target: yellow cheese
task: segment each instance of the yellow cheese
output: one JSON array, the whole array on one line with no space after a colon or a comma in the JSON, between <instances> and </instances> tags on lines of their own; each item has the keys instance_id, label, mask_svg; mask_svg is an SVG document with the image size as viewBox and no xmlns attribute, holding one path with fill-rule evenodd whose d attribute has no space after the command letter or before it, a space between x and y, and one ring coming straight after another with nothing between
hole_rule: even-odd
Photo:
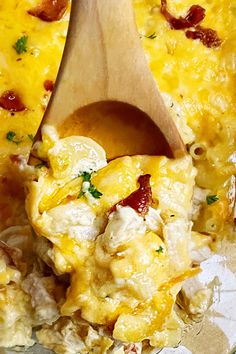
<instances>
[{"instance_id":1,"label":"yellow cheese","mask_svg":"<svg viewBox=\"0 0 236 354\"><path fill-rule=\"evenodd\" d=\"M207 48L200 41L187 39L183 30L172 30L167 22L160 12L160 1L148 0L133 0L137 24L143 46L147 56L150 68L162 93L167 95L165 99L185 141L194 143L191 151L198 145L204 149L204 154L195 160L195 164L198 170L197 181L199 186L212 190L214 194L222 194L224 199L227 192L223 186L228 178L236 173L234 162L228 161L235 148L236 127L235 123L235 89L236 55L235 50L236 34L235 8L233 0L217 1L198 0L198 4L206 10L206 16L202 22L203 26L216 30L222 42L219 48ZM10 0L0 6L0 41L1 45L0 66L0 94L6 90L13 89L20 93L24 102L29 109L24 112L17 113L13 116L7 111L0 108L1 125L0 130L0 174L8 174L8 156L12 153L27 154L31 143L29 135L34 135L40 122L50 94L45 91L43 84L46 79L55 80L56 75L65 41L69 14L69 8L62 20L50 23L44 22L27 14L27 10L38 4L37 0ZM177 0L166 1L170 12L177 17L185 15L193 2L192 0L181 2ZM28 35L28 52L18 55L13 46L22 35ZM8 131L14 131L18 139L22 140L21 144L17 145L7 140L6 135ZM216 218L229 222L219 210ZM209 232L209 228L204 227L204 231Z\"/></svg>"},{"instance_id":2,"label":"yellow cheese","mask_svg":"<svg viewBox=\"0 0 236 354\"><path fill-rule=\"evenodd\" d=\"M39 173L39 180L30 186L27 201L28 216L37 233L49 239L53 245L50 255L59 274L71 273L71 282L66 300L61 310L64 315L71 315L78 310L82 318L97 324L114 325L114 338L124 341L138 341L149 338L154 346L175 345L179 337L177 321L173 319L173 304L181 282L194 274L190 270L189 246L191 238L190 226L188 218L195 178L199 187L207 188L210 194L216 194L220 199L210 206L203 200L199 219L195 221L193 239L199 246L211 244L210 236L220 236L233 231L226 223L232 223L227 195L229 188L229 178L236 173L235 163L236 115L235 103L236 43L236 8L233 0L217 1L200 0L196 3L206 9L206 18L201 22L203 26L216 30L222 41L220 48L207 48L200 41L187 39L183 30L172 30L160 11L160 0L133 0L138 29L150 68L184 140L189 146L198 174L193 166L189 156L177 161L170 161L164 157L142 156L124 157L110 162L92 175L91 181L102 195L100 199L94 200L87 195L77 198L83 187L82 178L70 175L70 164L75 162L72 149L69 156L50 154L55 142L48 140L41 152L42 157L50 160L56 174L46 168ZM65 41L69 12L59 22L47 23L28 15L26 10L39 3L35 0L10 0L0 5L0 94L6 90L13 89L18 92L28 109L13 115L0 107L0 130L0 174L6 174L8 157L12 153L27 154L31 143L29 135L34 135L40 122L50 95L43 87L45 79L55 80ZM108 221L108 215L111 207L137 189L137 176L150 172L154 206L160 210L160 224L155 231L135 231L125 243L121 236L116 242L105 231ZM192 4L192 0L168 0L168 8L175 17L184 16ZM28 35L28 52L18 55L13 46L22 35ZM18 145L6 139L7 131L13 131L22 142ZM14 276L3 271L0 280L4 285ZM210 237L202 238L197 231L206 231ZM66 148L70 150L73 144L68 143ZM169 332L168 323L173 330L174 334ZM165 251L158 253L159 247ZM87 235L83 240L80 235Z\"/></svg>"},{"instance_id":3,"label":"yellow cheese","mask_svg":"<svg viewBox=\"0 0 236 354\"><path fill-rule=\"evenodd\" d=\"M153 156L129 156L118 158L105 164L102 157L95 152L102 149L93 144L86 150L87 138L71 137L54 141L45 157L49 167L39 172L38 180L29 182L26 207L30 222L39 236L44 236L52 242L51 257L59 274L71 273L71 280L65 302L60 309L63 316L71 316L79 310L83 319L89 322L106 326L115 325L113 335L116 340L132 342L141 341L153 335L155 331L164 329L166 320L171 316L176 295L176 285L192 275L190 254L191 224L188 217L193 191L196 171L189 156L176 160ZM141 217L131 206L120 206L111 213L113 206L139 188L138 177L145 174L151 174L150 186L152 191L153 204L145 218ZM96 197L85 187L86 183L95 187L100 194ZM40 151L44 151L44 141L48 147L48 138L44 135ZM75 154L74 148L79 144L81 153ZM101 163L101 168L94 172L91 168ZM66 167L60 172L62 161L66 161Z\"/></svg>"},{"instance_id":4,"label":"yellow cheese","mask_svg":"<svg viewBox=\"0 0 236 354\"><path fill-rule=\"evenodd\" d=\"M217 48L207 48L198 40L187 39L183 30L172 30L160 11L160 1L148 0L133 0L137 23L143 46L147 56L150 68L161 92L169 95L168 106L173 106L170 110L178 113L173 116L185 141L191 140L191 135L182 124L186 121L194 134L193 139L194 143L189 151L203 152L199 155L193 154L198 173L196 179L198 186L211 190L210 194L220 196L221 205L209 206L203 203L201 215L196 224L196 230L208 232L216 232L219 238L232 233L233 218L229 216L229 207L227 199L228 187L227 187L229 178L236 173L234 152L236 144L236 133L235 84L236 62L236 19L235 4L233 0L217 1L200 0L196 2L206 10L206 16L200 25L215 30L222 42L221 46ZM195 3L191 0L180 1L176 0L167 0L168 8L171 13L177 17L186 15L189 8ZM153 39L146 38L154 33Z\"/></svg>"},{"instance_id":5,"label":"yellow cheese","mask_svg":"<svg viewBox=\"0 0 236 354\"><path fill-rule=\"evenodd\" d=\"M28 135L34 136L41 120L50 96L50 92L47 92L44 87L44 80L50 80L55 81L63 50L67 31L69 12L69 6L67 12L61 20L48 23L41 20L28 14L27 11L40 3L36 0L9 0L0 3L0 43L1 48L0 59L0 95L7 90L14 90L18 92L27 109L26 111L18 112L13 115L0 107L0 143L1 149L0 170L0 174L4 174L8 161L7 157L12 153L27 153L32 142ZM28 37L27 48L27 52L18 55L13 47L18 39L24 35ZM5 135L10 131L14 131L18 139L23 141L21 144L17 145L7 140Z\"/></svg>"}]
</instances>

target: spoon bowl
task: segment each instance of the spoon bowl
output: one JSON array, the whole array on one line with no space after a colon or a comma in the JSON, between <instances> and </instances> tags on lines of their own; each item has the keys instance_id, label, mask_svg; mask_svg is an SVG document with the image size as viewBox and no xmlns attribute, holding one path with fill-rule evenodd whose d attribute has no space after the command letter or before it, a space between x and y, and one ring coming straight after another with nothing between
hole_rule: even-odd
<instances>
[{"instance_id":1,"label":"spoon bowl","mask_svg":"<svg viewBox=\"0 0 236 354\"><path fill-rule=\"evenodd\" d=\"M61 137L71 136L77 134L90 137L98 143L105 149L107 156L111 159L121 156L128 155L146 154L151 155L167 155L169 158L173 156L168 144L159 129L149 117L143 112L137 108L125 103L114 101L106 101L102 102L94 103L79 109L69 117L57 128L60 136Z\"/></svg>"},{"instance_id":2,"label":"spoon bowl","mask_svg":"<svg viewBox=\"0 0 236 354\"><path fill-rule=\"evenodd\" d=\"M131 0L73 0L72 4L70 24L64 53L55 88L41 124L50 124L58 130L60 137L75 135L82 135L90 137L100 144L106 151L109 160L119 156L139 154L163 155L177 157L185 154L185 148L177 129L162 99L152 75L148 67L147 62L136 27ZM39 133L36 139L40 139Z\"/></svg>"}]
</instances>

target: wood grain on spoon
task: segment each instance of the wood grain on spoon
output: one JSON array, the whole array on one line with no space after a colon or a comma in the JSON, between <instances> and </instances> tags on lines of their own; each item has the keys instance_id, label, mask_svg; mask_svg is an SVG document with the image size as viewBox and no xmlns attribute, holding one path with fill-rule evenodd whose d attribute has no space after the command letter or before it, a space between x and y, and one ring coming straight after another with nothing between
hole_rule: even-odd
<instances>
[{"instance_id":1,"label":"wood grain on spoon","mask_svg":"<svg viewBox=\"0 0 236 354\"><path fill-rule=\"evenodd\" d=\"M143 154L164 154L177 157L185 154L185 148L175 125L158 91L156 84L148 67L146 59L136 27L131 0L74 0L72 4L71 17L66 45L56 85L50 102L42 123L50 124L57 128L61 137L73 135L84 135L92 138L103 146L109 159L124 155Z\"/></svg>"}]
</instances>

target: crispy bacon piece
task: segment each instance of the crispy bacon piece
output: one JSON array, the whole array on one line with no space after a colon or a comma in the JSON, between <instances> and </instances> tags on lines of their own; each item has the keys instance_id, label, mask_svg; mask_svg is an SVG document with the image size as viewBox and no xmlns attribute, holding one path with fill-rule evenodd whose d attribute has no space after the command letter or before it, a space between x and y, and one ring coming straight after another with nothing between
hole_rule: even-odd
<instances>
[{"instance_id":1,"label":"crispy bacon piece","mask_svg":"<svg viewBox=\"0 0 236 354\"><path fill-rule=\"evenodd\" d=\"M16 94L13 90L9 90L9 91L2 92L4 93L0 96L0 107L11 112L17 112L24 111L26 108L24 104L22 102L18 94Z\"/></svg>"},{"instance_id":2,"label":"crispy bacon piece","mask_svg":"<svg viewBox=\"0 0 236 354\"><path fill-rule=\"evenodd\" d=\"M198 26L193 30L189 30L185 32L186 37L194 40L197 39L199 39L206 47L211 48L215 48L220 46L221 44L221 40L218 36L217 32L216 31L209 28L204 28L200 26Z\"/></svg>"},{"instance_id":3,"label":"crispy bacon piece","mask_svg":"<svg viewBox=\"0 0 236 354\"><path fill-rule=\"evenodd\" d=\"M42 0L41 4L38 6L32 9L28 10L29 14L42 20L47 22L51 22L60 20L63 16L67 8L69 1L70 0Z\"/></svg>"},{"instance_id":4,"label":"crispy bacon piece","mask_svg":"<svg viewBox=\"0 0 236 354\"><path fill-rule=\"evenodd\" d=\"M194 5L190 7L186 16L177 18L170 14L170 13L167 9L167 2L166 0L162 0L161 3L161 12L166 19L169 23L171 28L174 29L178 30L180 29L184 29L196 26L198 24L204 19L205 15L205 9L198 5Z\"/></svg>"},{"instance_id":5,"label":"crispy bacon piece","mask_svg":"<svg viewBox=\"0 0 236 354\"><path fill-rule=\"evenodd\" d=\"M149 174L145 174L147 175L142 175L138 178L138 182L140 185L140 187L126 198L122 200L116 204L111 208L110 212L116 211L118 205L125 206L129 206L134 209L137 213L144 217L148 213L149 209L150 204L151 206L152 200L152 193L150 185L150 179L151 175Z\"/></svg>"},{"instance_id":6,"label":"crispy bacon piece","mask_svg":"<svg viewBox=\"0 0 236 354\"><path fill-rule=\"evenodd\" d=\"M212 48L221 46L221 41L217 34L215 30L208 28L204 28L198 24L205 18L205 9L198 5L192 5L188 11L187 15L184 17L175 18L168 10L167 7L167 0L161 0L161 12L168 22L171 28L177 30L187 30L185 33L186 37L193 40L198 39L207 47ZM189 29L192 28L192 30Z\"/></svg>"},{"instance_id":7,"label":"crispy bacon piece","mask_svg":"<svg viewBox=\"0 0 236 354\"><path fill-rule=\"evenodd\" d=\"M52 93L54 86L54 84L52 80L45 80L44 83L44 87L46 91L51 91Z\"/></svg>"},{"instance_id":8,"label":"crispy bacon piece","mask_svg":"<svg viewBox=\"0 0 236 354\"><path fill-rule=\"evenodd\" d=\"M205 9L199 5L192 5L188 11L188 12L186 16L186 20L194 26L195 26L201 22L205 17Z\"/></svg>"},{"instance_id":9,"label":"crispy bacon piece","mask_svg":"<svg viewBox=\"0 0 236 354\"><path fill-rule=\"evenodd\" d=\"M71 195L67 195L66 198L68 201L76 200L78 198L75 196Z\"/></svg>"}]
</instances>

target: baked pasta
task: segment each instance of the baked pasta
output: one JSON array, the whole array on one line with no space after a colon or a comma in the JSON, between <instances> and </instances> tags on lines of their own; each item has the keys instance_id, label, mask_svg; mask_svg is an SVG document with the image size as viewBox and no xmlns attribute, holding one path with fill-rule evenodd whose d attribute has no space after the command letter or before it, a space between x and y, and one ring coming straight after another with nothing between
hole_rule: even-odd
<instances>
[{"instance_id":1,"label":"baked pasta","mask_svg":"<svg viewBox=\"0 0 236 354\"><path fill-rule=\"evenodd\" d=\"M102 338L104 347L101 352L115 352L119 343L131 343L138 343L141 349L144 341L149 341L151 347L175 346L180 341L181 327L181 320L177 315L174 308L176 297L184 280L196 275L199 271L198 265L193 261L191 253L198 246L191 232L192 223L189 217L191 209L196 172L190 156L177 160L170 160L165 157L145 156L128 156L115 159L107 163L105 153L102 148L89 138L75 136L59 139L55 130L49 126L42 126L43 142L37 145L37 155L44 164L36 173L32 171L33 181L27 183L26 208L29 220L37 235L48 239L47 264L53 264L56 275L70 274L70 285L65 295L65 300L60 308L61 318L51 326L43 326L38 335L41 343L56 351L55 341L56 327L70 317L76 329L76 321L84 321L84 326L93 326L98 331L103 330ZM198 235L201 242L200 249L211 241L208 236ZM79 353L88 353L93 349L85 344Z\"/></svg>"},{"instance_id":2,"label":"baked pasta","mask_svg":"<svg viewBox=\"0 0 236 354\"><path fill-rule=\"evenodd\" d=\"M197 280L202 261L218 250L221 239L234 239L235 199L235 93L235 5L233 0L217 1L198 0L196 5L190 0L133 0L137 26L150 68L187 148L188 156L175 160L160 156L126 156L108 162L103 147L87 137L74 136L61 139L53 127L44 126L42 130L42 142L35 147L39 161L34 167L27 165L27 157L33 140L52 92L66 37L70 8L70 0L9 0L0 6L2 49L0 57L0 114L2 123L0 127L0 196L0 347L31 347L35 342L33 330L39 343L57 353L105 353L109 354L154 353L158 348L177 346L188 321L200 320L212 302L211 288L203 288ZM26 214L24 208L25 194L26 198Z\"/></svg>"}]
</instances>

